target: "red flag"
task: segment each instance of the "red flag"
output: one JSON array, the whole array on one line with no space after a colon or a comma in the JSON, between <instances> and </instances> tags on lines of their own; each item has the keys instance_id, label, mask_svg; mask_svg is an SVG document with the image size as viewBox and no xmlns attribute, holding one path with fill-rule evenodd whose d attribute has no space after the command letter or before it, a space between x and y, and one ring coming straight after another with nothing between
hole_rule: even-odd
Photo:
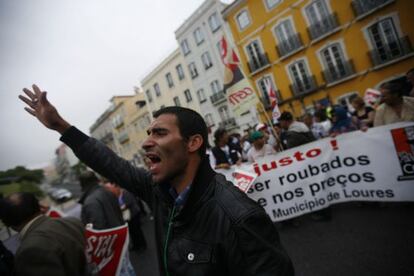
<instances>
[{"instance_id":1,"label":"red flag","mask_svg":"<svg viewBox=\"0 0 414 276\"><path fill-rule=\"evenodd\" d=\"M271 83L269 78L266 78L264 81L266 87L266 91L268 94L270 102L272 109L272 116L274 120L276 120L281 116L280 111L278 106L278 102L275 90L274 89L272 84Z\"/></svg>"},{"instance_id":2,"label":"red flag","mask_svg":"<svg viewBox=\"0 0 414 276\"><path fill-rule=\"evenodd\" d=\"M97 275L104 276L119 275L128 247L129 239L128 230L128 226L126 223L125 225L109 229L101 230L96 230L87 226L85 233L87 245L86 248L86 254L88 262L93 268L93 273Z\"/></svg>"}]
</instances>

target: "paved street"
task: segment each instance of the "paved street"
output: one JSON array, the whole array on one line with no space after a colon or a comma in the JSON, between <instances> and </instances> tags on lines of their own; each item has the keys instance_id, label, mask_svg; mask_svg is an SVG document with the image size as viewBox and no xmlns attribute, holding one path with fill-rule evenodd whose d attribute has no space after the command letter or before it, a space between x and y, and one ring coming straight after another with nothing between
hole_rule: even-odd
<instances>
[{"instance_id":1,"label":"paved street","mask_svg":"<svg viewBox=\"0 0 414 276\"><path fill-rule=\"evenodd\" d=\"M308 216L300 217L299 222L299 227L279 227L281 239L293 261L297 276L352 275L373 275L377 276L406 275L414 275L414 204L406 204L392 203L384 206L368 205L359 206L355 203L348 203L334 206L332 211L333 219L328 222L320 222L314 221ZM145 219L142 224L149 243L149 249L138 254L133 254L132 259L138 276L147 276L158 275L154 251L153 228L152 221Z\"/></svg>"}]
</instances>

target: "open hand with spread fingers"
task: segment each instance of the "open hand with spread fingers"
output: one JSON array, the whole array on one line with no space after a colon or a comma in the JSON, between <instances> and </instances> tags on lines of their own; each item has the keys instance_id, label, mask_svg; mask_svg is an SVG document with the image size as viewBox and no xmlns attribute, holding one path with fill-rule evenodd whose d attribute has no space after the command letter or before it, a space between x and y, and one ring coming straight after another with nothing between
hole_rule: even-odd
<instances>
[{"instance_id":1,"label":"open hand with spread fingers","mask_svg":"<svg viewBox=\"0 0 414 276\"><path fill-rule=\"evenodd\" d=\"M57 131L61 134L70 127L70 124L63 119L59 114L55 107L48 101L46 96L47 92L43 91L43 93L37 85L33 85L31 90L26 88L22 89L26 96L22 95L19 95L19 99L23 101L27 105L24 109L30 114L34 116L44 125L48 128Z\"/></svg>"}]
</instances>

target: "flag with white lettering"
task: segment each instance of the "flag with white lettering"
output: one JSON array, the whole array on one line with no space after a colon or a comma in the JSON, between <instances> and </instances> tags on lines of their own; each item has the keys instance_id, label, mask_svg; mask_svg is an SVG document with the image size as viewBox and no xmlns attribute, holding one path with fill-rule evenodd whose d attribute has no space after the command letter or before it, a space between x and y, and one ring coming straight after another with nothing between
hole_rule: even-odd
<instances>
[{"instance_id":1,"label":"flag with white lettering","mask_svg":"<svg viewBox=\"0 0 414 276\"><path fill-rule=\"evenodd\" d=\"M128 226L127 224L121 226L109 229L99 230L94 229L89 225L87 225L85 233L87 245L86 250L87 261L91 265L93 274L102 276L119 275L127 253L129 241Z\"/></svg>"}]
</instances>

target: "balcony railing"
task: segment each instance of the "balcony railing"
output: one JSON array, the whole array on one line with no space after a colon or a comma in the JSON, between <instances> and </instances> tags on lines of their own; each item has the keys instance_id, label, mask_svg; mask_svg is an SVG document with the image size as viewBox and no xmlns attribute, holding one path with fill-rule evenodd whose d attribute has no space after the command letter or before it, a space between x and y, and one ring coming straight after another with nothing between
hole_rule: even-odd
<instances>
[{"instance_id":1,"label":"balcony railing","mask_svg":"<svg viewBox=\"0 0 414 276\"><path fill-rule=\"evenodd\" d=\"M391 2L394 0L372 0L368 1L364 0L354 0L351 2L351 6L353 10L356 17L360 16L369 12L387 3L387 2Z\"/></svg>"},{"instance_id":2,"label":"balcony railing","mask_svg":"<svg viewBox=\"0 0 414 276\"><path fill-rule=\"evenodd\" d=\"M413 52L413 50L409 38L406 36L382 45L370 51L369 54L371 56L372 62L375 66L377 66L399 58L409 54Z\"/></svg>"},{"instance_id":3,"label":"balcony railing","mask_svg":"<svg viewBox=\"0 0 414 276\"><path fill-rule=\"evenodd\" d=\"M237 125L235 118L230 118L228 119L223 121L219 123L219 128L230 129L232 129L238 126Z\"/></svg>"},{"instance_id":4,"label":"balcony railing","mask_svg":"<svg viewBox=\"0 0 414 276\"><path fill-rule=\"evenodd\" d=\"M310 93L316 91L318 88L316 84L316 81L314 76L313 75L311 76L307 76L307 82L295 82L295 83L290 85L290 88L294 96L298 96Z\"/></svg>"},{"instance_id":5,"label":"balcony railing","mask_svg":"<svg viewBox=\"0 0 414 276\"><path fill-rule=\"evenodd\" d=\"M226 100L226 96L223 91L218 91L220 92L215 93L211 96L210 97L211 101L213 105L216 105Z\"/></svg>"},{"instance_id":6,"label":"balcony railing","mask_svg":"<svg viewBox=\"0 0 414 276\"><path fill-rule=\"evenodd\" d=\"M337 26L338 28L338 22L337 18L336 13L332 13L332 14L326 16L319 21L316 22L307 28L309 34L312 40L314 40L326 34L332 32Z\"/></svg>"},{"instance_id":7,"label":"balcony railing","mask_svg":"<svg viewBox=\"0 0 414 276\"><path fill-rule=\"evenodd\" d=\"M127 132L124 132L120 134L118 138L119 143L122 144L128 141L129 140L129 136L128 136Z\"/></svg>"},{"instance_id":8,"label":"balcony railing","mask_svg":"<svg viewBox=\"0 0 414 276\"><path fill-rule=\"evenodd\" d=\"M250 73L252 73L260 69L269 64L269 60L266 52L263 54L259 54L256 58L250 60L249 59L248 66Z\"/></svg>"},{"instance_id":9,"label":"balcony railing","mask_svg":"<svg viewBox=\"0 0 414 276\"><path fill-rule=\"evenodd\" d=\"M338 65L327 69L322 72L322 74L327 84L328 83L332 83L339 80L343 79L355 73L352 59L347 61L343 61L341 65Z\"/></svg>"},{"instance_id":10,"label":"balcony railing","mask_svg":"<svg viewBox=\"0 0 414 276\"><path fill-rule=\"evenodd\" d=\"M301 37L299 33L296 33L288 38L288 39L283 41L276 46L276 49L280 57L286 56L287 55L293 52L298 49L303 45Z\"/></svg>"},{"instance_id":11,"label":"balcony railing","mask_svg":"<svg viewBox=\"0 0 414 276\"><path fill-rule=\"evenodd\" d=\"M113 139L113 135L112 132L106 132L102 137L100 140L105 144L112 142L114 138Z\"/></svg>"}]
</instances>

